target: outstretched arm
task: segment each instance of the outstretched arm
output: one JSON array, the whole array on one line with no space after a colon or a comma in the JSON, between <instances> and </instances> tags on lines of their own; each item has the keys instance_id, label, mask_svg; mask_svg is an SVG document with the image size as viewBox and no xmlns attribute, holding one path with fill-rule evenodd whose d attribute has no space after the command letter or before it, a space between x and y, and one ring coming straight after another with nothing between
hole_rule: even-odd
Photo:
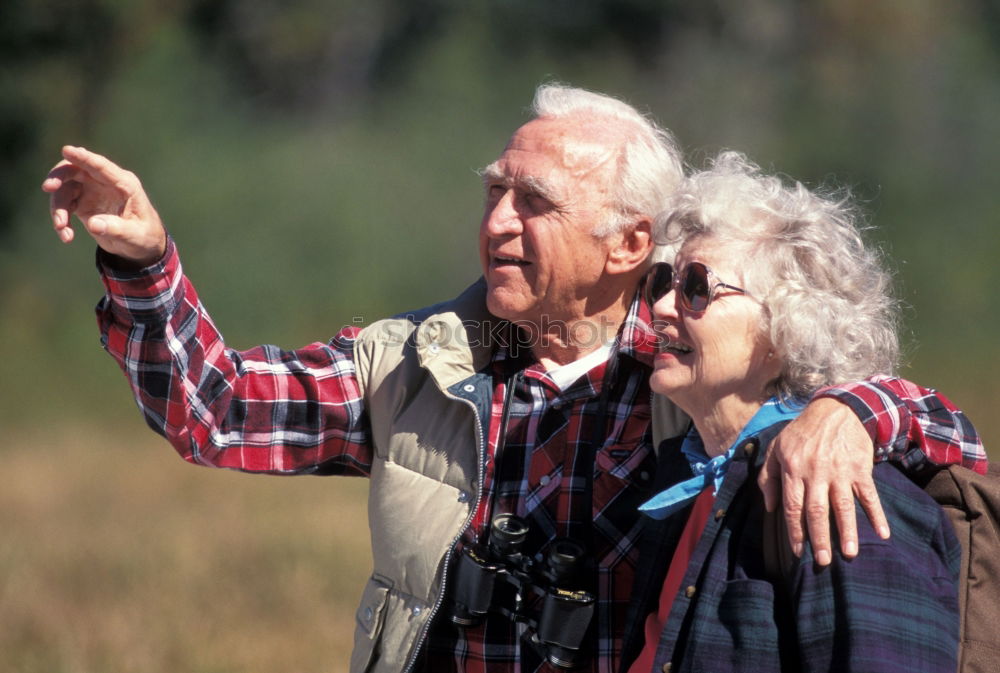
<instances>
[{"instance_id":1,"label":"outstretched arm","mask_svg":"<svg viewBox=\"0 0 1000 673\"><path fill-rule=\"evenodd\" d=\"M759 480L769 510L783 503L793 550L800 553L807 529L817 563L827 565L831 558L829 515L832 508L841 541L841 552L849 558L857 554L857 525L854 502L856 496L880 536L888 538L889 530L871 478L873 447L875 459L899 461L906 471L916 473L928 465L961 464L978 471L984 471L987 459L977 432L965 416L943 395L898 378L874 377L868 381L821 390L798 419L789 425L772 444Z\"/></svg>"},{"instance_id":2,"label":"outstretched arm","mask_svg":"<svg viewBox=\"0 0 1000 673\"><path fill-rule=\"evenodd\" d=\"M356 375L352 344L358 328L347 328L328 344L316 343L291 352L266 345L243 352L228 348L183 272L177 252L136 176L103 157L81 148L64 147L63 158L49 173L41 188L49 194L53 226L62 242L74 240L71 218L75 215L102 249L97 261L107 293L96 309L104 346L124 371L148 424L171 442L184 459L196 463L243 470L278 473L341 473L366 475L370 472L371 452L367 418Z\"/></svg>"},{"instance_id":3,"label":"outstretched arm","mask_svg":"<svg viewBox=\"0 0 1000 673\"><path fill-rule=\"evenodd\" d=\"M76 237L71 224L72 216L76 216L102 249L136 267L147 266L161 259L167 248L167 236L158 214L149 200L137 176L113 163L105 157L80 147L66 146L62 149L63 160L54 166L42 184L42 190L50 194L50 210L53 226L59 238L66 244Z\"/></svg>"}]
</instances>

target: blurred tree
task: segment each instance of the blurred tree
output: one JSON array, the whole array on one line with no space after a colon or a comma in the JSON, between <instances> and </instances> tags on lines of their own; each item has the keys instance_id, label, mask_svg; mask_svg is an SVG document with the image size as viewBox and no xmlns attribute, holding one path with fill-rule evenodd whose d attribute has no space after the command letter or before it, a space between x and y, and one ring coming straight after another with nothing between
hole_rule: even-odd
<instances>
[{"instance_id":1,"label":"blurred tree","mask_svg":"<svg viewBox=\"0 0 1000 673\"><path fill-rule=\"evenodd\" d=\"M1000 57L1000 1L996 0L977 0L980 15L985 25L986 30L990 36L993 47L998 57Z\"/></svg>"},{"instance_id":2,"label":"blurred tree","mask_svg":"<svg viewBox=\"0 0 1000 673\"><path fill-rule=\"evenodd\" d=\"M12 438L0 451L21 473L0 496L21 493L31 516L0 553L0 569L26 587L0 615L0 651L17 670L114 671L241 670L287 658L289 638L256 637L275 620L294 625L311 618L326 630L350 633L351 607L331 622L324 611L335 602L301 571L331 538L298 533L274 547L275 557L296 567L278 593L241 596L265 561L233 566L224 551L187 546L196 516L212 510L175 487L158 461L173 461L160 447L153 462L133 461L135 445L152 444L119 373L99 351L90 306L101 290L85 236L74 246L58 246L46 227L45 200L37 184L62 143L88 143L138 172L182 248L185 267L233 347L266 342L295 346L328 336L343 323L359 324L446 297L479 272L474 242L482 201L474 168L494 158L541 80L557 80L617 95L650 111L677 134L693 167L724 146L745 151L769 171L783 171L811 185L847 183L859 194L896 268L900 297L910 305L904 328L920 339L919 351L910 344L906 377L944 390L976 422L996 460L1000 431L996 333L1000 327L1000 200L1000 132L1000 0L543 0L0 0L0 341L12 355L0 364L0 425ZM89 551L102 525L118 541L124 516L144 519L158 541L171 524L156 493L197 506L175 521L185 535L167 540L184 558L168 558L165 574L189 556L198 568L223 567L236 607L209 620L243 641L211 630L194 639L186 618L216 608L186 574L180 586L196 600L148 607L148 553L122 566L134 543L110 544L104 562ZM293 670L336 671L343 647L324 640ZM153 497L148 512L136 512L134 494L117 506L104 504L109 485ZM245 493L257 503L262 489L306 488L253 482ZM231 503L233 487L208 489L215 503ZM318 521L338 507L311 505ZM95 526L73 517L93 509Z\"/></svg>"},{"instance_id":3,"label":"blurred tree","mask_svg":"<svg viewBox=\"0 0 1000 673\"><path fill-rule=\"evenodd\" d=\"M27 163L40 141L46 126L58 118L69 135L79 136L91 127L102 94L115 72L115 65L123 54L117 36L117 14L111 5L99 0L43 0L39 2L0 2L0 82L4 94L0 100L0 235L5 235L26 189L26 180L36 172Z\"/></svg>"},{"instance_id":4,"label":"blurred tree","mask_svg":"<svg viewBox=\"0 0 1000 673\"><path fill-rule=\"evenodd\" d=\"M392 296L377 309L395 310L417 290L399 260L421 257L413 242L449 240L449 263L435 265L438 288L476 271L466 252L448 227L476 221L475 182L465 164L489 158L517 122L535 84L550 78L619 95L654 113L682 139L693 165L722 146L742 149L770 170L783 170L811 185L848 182L868 201L881 239L892 242L894 257L918 269L945 264L950 277L962 276L969 287L990 287L997 241L982 224L997 221L996 120L1000 111L1000 0L939 3L904 0L714 0L696 3L675 0L488 0L482 3L436 0L11 0L0 4L0 234L21 221L27 232L43 218L36 182L63 142L93 143L125 162L156 187L175 230L210 222L198 239L246 257L262 246L246 233L280 220L267 259L255 259L255 274L274 297L287 292L289 263L321 273L332 248L363 249L384 241L388 272L380 287L354 293L340 277L334 313L353 311L345 297ZM937 354L961 315L998 316L984 292L958 293L935 276L901 271L904 296L920 313L913 327L936 356L929 380L960 369ZM19 244L43 245L30 233L5 240L1 301L12 295L31 257ZM207 287L238 297L243 282L207 263ZM246 189L247 175L229 168L252 164L267 189ZM283 303L280 324L302 324L308 312ZM992 344L989 324L967 326L964 338ZM254 214L237 236L225 224L236 209ZM386 222L406 222L410 231L428 231L394 248L399 233ZM962 252L950 253L940 245L942 221ZM268 310L261 300L250 307L232 303L235 316ZM295 278L308 285L323 280L302 271ZM192 249L185 258L196 269L202 252ZM461 211L451 205L456 193L467 199Z\"/></svg>"},{"instance_id":5,"label":"blurred tree","mask_svg":"<svg viewBox=\"0 0 1000 673\"><path fill-rule=\"evenodd\" d=\"M239 0L192 0L186 11L186 22L192 29L203 52L223 66L241 91L262 108L278 110L302 109L306 103L315 114L353 105L368 93L371 69L383 39L383 16L386 4L377 0L361 3L342 0L295 0L279 3Z\"/></svg>"},{"instance_id":6,"label":"blurred tree","mask_svg":"<svg viewBox=\"0 0 1000 673\"><path fill-rule=\"evenodd\" d=\"M491 0L489 7L495 34L514 58L524 44L541 44L554 53L573 59L605 50L623 51L630 57L634 66L646 70L654 66L657 54L681 26L694 23L705 26L709 30L717 29L722 19L715 2L691 3L675 0L555 0L541 4L530 0Z\"/></svg>"},{"instance_id":7,"label":"blurred tree","mask_svg":"<svg viewBox=\"0 0 1000 673\"><path fill-rule=\"evenodd\" d=\"M482 8L472 9L457 0L374 0L363 3L346 1L296 0L280 4L245 0L192 0L187 11L187 21L197 35L203 52L223 65L243 92L265 109L299 109L307 102L315 113L326 113L406 80L431 46L445 37L470 12L480 12L494 46L516 67L520 55L539 45L552 55L571 60L605 49L625 52L639 69L653 68L664 42L680 27L694 23L716 31L722 24L722 11L716 3L688 3L677 0L553 0L543 3L526 0L491 0Z\"/></svg>"}]
</instances>

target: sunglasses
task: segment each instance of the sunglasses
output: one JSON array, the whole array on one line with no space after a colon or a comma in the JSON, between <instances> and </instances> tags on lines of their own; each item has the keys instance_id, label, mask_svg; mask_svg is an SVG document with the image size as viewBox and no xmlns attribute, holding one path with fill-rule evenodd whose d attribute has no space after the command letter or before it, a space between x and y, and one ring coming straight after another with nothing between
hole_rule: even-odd
<instances>
[{"instance_id":1,"label":"sunglasses","mask_svg":"<svg viewBox=\"0 0 1000 673\"><path fill-rule=\"evenodd\" d=\"M718 281L716 274L704 264L699 262L691 262L679 273L675 274L671 264L664 262L657 262L650 268L645 277L644 290L644 298L650 308L674 288L678 289L684 309L694 313L701 313L707 310L719 287L748 296L747 290Z\"/></svg>"}]
</instances>

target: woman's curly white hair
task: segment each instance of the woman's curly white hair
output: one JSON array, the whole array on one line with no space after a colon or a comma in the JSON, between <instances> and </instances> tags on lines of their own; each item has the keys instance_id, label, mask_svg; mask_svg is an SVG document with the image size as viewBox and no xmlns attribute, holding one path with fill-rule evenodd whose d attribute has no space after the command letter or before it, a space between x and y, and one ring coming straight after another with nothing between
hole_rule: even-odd
<instances>
[{"instance_id":1,"label":"woman's curly white hair","mask_svg":"<svg viewBox=\"0 0 1000 673\"><path fill-rule=\"evenodd\" d=\"M767 176L741 153L725 151L712 161L708 170L692 174L676 193L672 207L659 218L656 227L657 243L664 245L658 256L667 258L689 241L709 238L712 244L736 244L744 253L743 286L764 305L762 331L769 339L783 366L774 392L785 398L808 397L822 386L863 379L876 374L891 374L896 367L899 350L897 331L898 305L890 293L891 276L883 267L879 250L866 245L860 236L859 214L848 196L812 192L800 183L786 184L778 177Z\"/></svg>"}]
</instances>

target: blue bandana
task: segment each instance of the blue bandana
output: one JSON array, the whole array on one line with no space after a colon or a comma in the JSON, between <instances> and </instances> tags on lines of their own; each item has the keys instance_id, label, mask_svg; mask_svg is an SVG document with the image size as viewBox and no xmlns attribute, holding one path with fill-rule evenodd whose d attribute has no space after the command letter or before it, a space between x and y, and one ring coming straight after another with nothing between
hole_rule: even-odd
<instances>
[{"instance_id":1,"label":"blue bandana","mask_svg":"<svg viewBox=\"0 0 1000 673\"><path fill-rule=\"evenodd\" d=\"M804 404L793 402L789 405L785 405L776 397L772 397L762 406L744 427L733 444L724 454L711 458L707 456L701 438L693 428L685 438L680 449L687 458L695 476L677 484L659 493L639 507L639 511L655 519L664 519L696 497L699 493L711 484L717 494L736 449L744 440L781 421L795 419L804 408Z\"/></svg>"}]
</instances>

